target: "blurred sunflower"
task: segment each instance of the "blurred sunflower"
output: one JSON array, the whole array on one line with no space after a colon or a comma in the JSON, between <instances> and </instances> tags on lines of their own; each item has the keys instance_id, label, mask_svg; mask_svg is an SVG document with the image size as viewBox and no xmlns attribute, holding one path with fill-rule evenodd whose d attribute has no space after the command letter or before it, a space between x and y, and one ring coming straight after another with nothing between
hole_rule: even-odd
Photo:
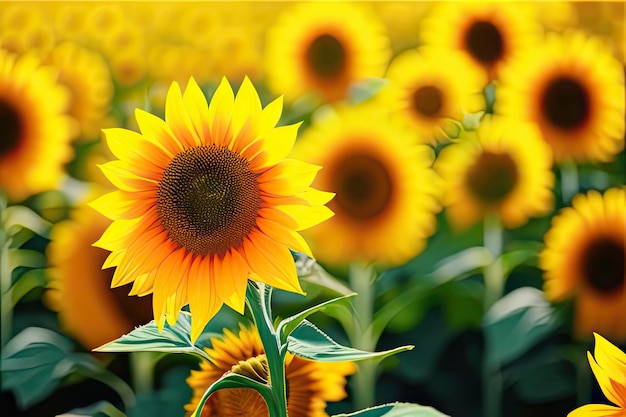
<instances>
[{"instance_id":1,"label":"blurred sunflower","mask_svg":"<svg viewBox=\"0 0 626 417\"><path fill-rule=\"evenodd\" d=\"M434 5L430 16L424 19L421 37L424 44L441 47L447 50L455 50L460 51L468 57L475 67L483 71L487 74L489 81L498 78L502 66L514 59L519 54L537 43L540 28L532 17L532 10L527 5L502 2L447 2Z\"/></svg>"},{"instance_id":2,"label":"blurred sunflower","mask_svg":"<svg viewBox=\"0 0 626 417\"><path fill-rule=\"evenodd\" d=\"M0 186L12 200L21 200L32 194L55 188L58 184L64 172L63 165L72 157L72 150L69 144L73 129L72 120L64 114L67 107L69 98L68 91L60 84L56 82L57 74L52 67L40 66L40 60L32 54L26 54L20 57L0 49L0 127Z\"/></svg>"},{"instance_id":3,"label":"blurred sunflower","mask_svg":"<svg viewBox=\"0 0 626 417\"><path fill-rule=\"evenodd\" d=\"M226 330L223 336L211 338L212 348L204 348L213 361L202 361L200 371L192 370L187 382L193 391L193 398L185 407L189 416L196 409L201 398L209 386L229 371L235 372L263 382L268 380L267 364L261 340L255 327L248 328L240 324L238 335ZM326 363L311 361L288 353L285 366L285 374L287 382L287 408L290 417L327 417L325 411L327 401L339 401L346 397L345 387L346 381L345 377L356 372L356 366L351 362ZM261 396L252 389L239 388L218 391L209 397L201 413L202 417L220 416L225 417L254 416L259 417L268 416L267 408Z\"/></svg>"},{"instance_id":4,"label":"blurred sunflower","mask_svg":"<svg viewBox=\"0 0 626 417\"><path fill-rule=\"evenodd\" d=\"M343 107L314 124L305 132L294 148L294 156L324 167L314 182L315 187L336 193L336 197L328 204L335 214L332 219L311 229L306 235L320 261L333 264L344 264L355 260L375 261L383 264L396 265L402 264L423 250L427 237L434 233L436 225L435 214L439 210L437 178L431 168L434 157L431 147L414 143L412 134L389 120L388 115L372 102L355 107Z\"/></svg>"},{"instance_id":5,"label":"blurred sunflower","mask_svg":"<svg viewBox=\"0 0 626 417\"><path fill-rule=\"evenodd\" d=\"M626 324L621 313L626 312L626 275L625 268L626 246L626 188L611 188L602 195L596 191L589 191L586 195L580 194L573 199L572 206L564 209L552 220L552 226L545 236L545 247L539 256L540 266L544 271L545 283L544 287L547 297L553 301L559 301L571 296L576 296L575 328L580 337L589 337L592 332L598 332L622 341L626 341Z\"/></svg>"},{"instance_id":6,"label":"blurred sunflower","mask_svg":"<svg viewBox=\"0 0 626 417\"><path fill-rule=\"evenodd\" d=\"M44 301L50 309L59 313L59 320L62 327L67 333L75 338L86 348L91 350L117 338L133 330L136 326L148 323L152 319L151 298L132 299L127 296L130 287L110 289L110 282L113 275L113 269L102 269L102 265L109 252L91 245L101 235L110 223L108 219L87 206L80 206L73 213L71 218L56 224L51 233L51 241L47 249L50 268L46 271L49 278L48 290L45 294Z\"/></svg>"},{"instance_id":7,"label":"blurred sunflower","mask_svg":"<svg viewBox=\"0 0 626 417\"><path fill-rule=\"evenodd\" d=\"M588 359L593 372L603 393L615 406L603 404L591 404L583 406L569 413L567 417L618 417L626 415L626 355L607 340L598 334L594 332L595 342L594 356L587 352Z\"/></svg>"},{"instance_id":8,"label":"blurred sunflower","mask_svg":"<svg viewBox=\"0 0 626 417\"><path fill-rule=\"evenodd\" d=\"M553 148L555 160L560 161L571 158L576 161L608 161L624 147L624 119L625 109L624 68L611 54L610 50L596 38L589 38L580 32L570 32L565 35L549 34L544 44L504 70L495 108L496 112L536 123L540 128L543 138Z\"/></svg>"},{"instance_id":9,"label":"blurred sunflower","mask_svg":"<svg viewBox=\"0 0 626 417\"><path fill-rule=\"evenodd\" d=\"M553 205L552 187L555 179L551 170L552 162L549 147L542 141L536 128L529 124L494 117L484 119L476 132L464 132L459 142L445 147L439 155L435 164L435 170L440 174L443 181L443 203L450 221L456 228L463 229L483 219L486 214L491 213L499 215L504 225L510 228L521 226L532 216L547 214Z\"/></svg>"},{"instance_id":10,"label":"blurred sunflower","mask_svg":"<svg viewBox=\"0 0 626 417\"><path fill-rule=\"evenodd\" d=\"M192 77L183 95L177 82L172 83L166 99L165 121L144 111L136 110L136 117L141 133L118 128L104 130L109 147L118 160L101 165L102 172L119 189L96 200L91 205L114 221L95 245L112 252L103 267L117 266L112 282L113 287L134 282L130 295L153 294L153 313L159 326L175 323L181 307L188 304L192 315L191 338L195 341L207 323L225 303L242 314L248 277L285 290L302 292L289 248L309 254L310 248L297 232L329 218L333 214L324 204L333 196L308 187L320 167L284 157L291 151L299 124L276 127L282 111L282 99L277 99L262 109L256 90L246 77L235 97L228 81L224 78L216 90L209 106L200 88Z\"/></svg>"},{"instance_id":11,"label":"blurred sunflower","mask_svg":"<svg viewBox=\"0 0 626 417\"><path fill-rule=\"evenodd\" d=\"M91 139L98 138L100 130L103 126L108 115L110 104L114 90L109 69L103 57L98 53L71 42L65 42L56 46L51 52L45 61L49 65L54 66L59 72L59 82L65 85L70 92L70 105L68 109L68 114L76 119L80 127L80 137L84 139Z\"/></svg>"},{"instance_id":12,"label":"blurred sunflower","mask_svg":"<svg viewBox=\"0 0 626 417\"><path fill-rule=\"evenodd\" d=\"M303 3L280 15L275 25L269 29L265 46L265 71L269 87L276 92L285 93L286 100L293 101L308 92L319 93L324 101L332 101L345 98L350 84L368 77L382 77L391 53L389 41L386 36L384 26L379 20L376 14L365 5L356 3Z\"/></svg>"},{"instance_id":13,"label":"blurred sunflower","mask_svg":"<svg viewBox=\"0 0 626 417\"><path fill-rule=\"evenodd\" d=\"M409 50L397 56L390 64L386 77L389 81L381 95L384 105L409 128L417 133L420 142L435 144L445 138L452 127L453 120L462 121L465 114L484 110L485 104L483 90L486 80L484 74L472 67L464 56L452 52L446 53L435 50L422 48L421 53L416 50ZM460 73L458 68L465 68Z\"/></svg>"}]
</instances>

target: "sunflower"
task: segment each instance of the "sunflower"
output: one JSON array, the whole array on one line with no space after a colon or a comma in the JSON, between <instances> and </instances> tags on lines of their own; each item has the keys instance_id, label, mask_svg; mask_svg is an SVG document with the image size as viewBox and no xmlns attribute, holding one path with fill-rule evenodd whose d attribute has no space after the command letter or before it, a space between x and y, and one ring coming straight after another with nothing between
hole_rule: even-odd
<instances>
[{"instance_id":1,"label":"sunflower","mask_svg":"<svg viewBox=\"0 0 626 417\"><path fill-rule=\"evenodd\" d=\"M255 327L248 328L240 324L239 334L225 330L223 336L211 338L212 348L204 348L212 360L202 362L200 371L192 370L187 382L193 391L193 398L185 407L189 416L196 408L201 398L207 389L226 372L231 371L251 377L264 382L268 380L267 364L261 340ZM345 387L346 381L345 377L354 373L357 367L351 362L326 363L310 361L288 353L285 366L285 373L287 384L287 408L290 417L320 417L327 416L325 410L327 401L339 401L346 397ZM210 396L201 413L202 417L218 416L226 417L253 416L257 417L268 416L267 408L261 396L252 389L238 388L218 391ZM255 365L256 373L246 372Z\"/></svg>"},{"instance_id":2,"label":"sunflower","mask_svg":"<svg viewBox=\"0 0 626 417\"><path fill-rule=\"evenodd\" d=\"M372 102L355 107L339 107L336 112L313 124L303 135L296 145L294 155L315 164L325 166L314 182L315 187L337 193L335 198L328 205L336 214L331 220L313 228L306 234L319 260L330 264L343 264L354 260L374 261L389 265L399 265L416 255L425 247L426 240L435 230L435 213L439 210L437 177L432 170L433 153L431 147L416 144L411 133L389 120L389 116Z\"/></svg>"},{"instance_id":3,"label":"sunflower","mask_svg":"<svg viewBox=\"0 0 626 417\"><path fill-rule=\"evenodd\" d=\"M406 51L395 58L391 63L386 76L389 82L381 94L385 106L398 116L401 121L418 134L419 140L426 143L436 144L438 140L446 138L454 120L461 122L465 114L477 112L484 109L485 103L482 90L486 82L484 74L471 66L463 55L454 53L441 53L441 51L424 48L419 52L415 50ZM461 73L458 68L465 68Z\"/></svg>"},{"instance_id":4,"label":"sunflower","mask_svg":"<svg viewBox=\"0 0 626 417\"><path fill-rule=\"evenodd\" d=\"M100 54L70 42L65 42L56 46L47 58L45 62L59 70L59 82L65 85L71 93L71 99L68 114L75 118L80 127L80 137L87 139L97 138L109 111L110 102L113 95L113 85L107 64Z\"/></svg>"},{"instance_id":5,"label":"sunflower","mask_svg":"<svg viewBox=\"0 0 626 417\"><path fill-rule=\"evenodd\" d=\"M597 333L594 333L595 341L594 357L588 352L588 358L590 365L604 395L617 407L604 404L591 404L580 407L568 414L568 417L607 417L611 416L618 417L626 415L626 354Z\"/></svg>"},{"instance_id":6,"label":"sunflower","mask_svg":"<svg viewBox=\"0 0 626 417\"><path fill-rule=\"evenodd\" d=\"M385 29L375 13L365 5L353 3L346 4L330 3L302 3L281 15L275 24L269 29L265 49L265 71L269 87L274 91L286 93L285 98L292 101L306 93L315 92L320 94L323 100L332 101L345 98L350 84L368 77L381 77L391 55L389 41L385 34Z\"/></svg>"},{"instance_id":7,"label":"sunflower","mask_svg":"<svg viewBox=\"0 0 626 417\"><path fill-rule=\"evenodd\" d=\"M538 41L540 27L532 17L532 10L528 5L499 2L451 2L434 5L430 16L423 21L421 37L424 44L461 52L468 57L475 67L485 72L490 81L498 78L502 67L528 48L533 47Z\"/></svg>"},{"instance_id":8,"label":"sunflower","mask_svg":"<svg viewBox=\"0 0 626 417\"><path fill-rule=\"evenodd\" d=\"M0 127L0 189L4 190L12 200L20 200L32 194L55 188L58 184L64 171L62 165L72 157L72 150L69 144L73 129L72 120L64 114L69 98L68 91L57 82L57 73L51 68L40 65L40 61L32 54L26 54L20 57L0 49Z\"/></svg>"},{"instance_id":9,"label":"sunflower","mask_svg":"<svg viewBox=\"0 0 626 417\"><path fill-rule=\"evenodd\" d=\"M544 271L545 284L544 288L548 298L553 301L559 301L571 296L576 296L575 326L580 337L588 337L593 332L598 332L622 341L626 341L626 323L623 319L623 314L626 310L626 277L625 266L626 242L626 187L609 189L602 195L597 191L590 191L586 194L579 194L572 200L572 206L564 209L553 219L552 226L545 236L545 247L539 256L540 266Z\"/></svg>"},{"instance_id":10,"label":"sunflower","mask_svg":"<svg viewBox=\"0 0 626 417\"><path fill-rule=\"evenodd\" d=\"M543 46L529 53L503 71L502 83L495 106L496 112L536 123L540 128L543 138L553 149L556 161L571 159L577 161L608 161L624 147L624 66L611 55L611 51L596 38L589 38L580 32L569 32L564 35L549 34Z\"/></svg>"},{"instance_id":11,"label":"sunflower","mask_svg":"<svg viewBox=\"0 0 626 417\"><path fill-rule=\"evenodd\" d=\"M47 249L50 268L46 271L49 278L48 290L45 294L44 300L50 309L59 313L59 320L63 329L70 335L74 337L85 347L90 350L113 340L150 321L152 314L149 297L138 299L131 299L127 295L130 288L118 288L112 289L108 286L113 275L113 270L100 268L109 253L91 245L98 238L111 222L88 206L79 206L73 213L72 218L56 224L52 230L50 243Z\"/></svg>"},{"instance_id":12,"label":"sunflower","mask_svg":"<svg viewBox=\"0 0 626 417\"><path fill-rule=\"evenodd\" d=\"M141 133L118 128L104 130L109 147L118 160L101 165L104 174L119 190L103 196L91 205L114 221L95 245L112 252L103 267L117 266L112 282L113 287L134 282L130 295L153 294L154 317L161 329L166 319L170 325L175 323L181 307L188 304L192 315L191 339L195 342L205 326L224 303L242 313L248 277L282 289L302 293L289 248L312 255L307 244L297 232L329 218L333 213L324 205L333 195L309 187L319 167L286 157L293 145L299 124L275 127L282 111L282 99L277 99L263 109L252 83L246 77L235 97L228 81L224 78L216 90L209 106L200 88L192 77L183 95L177 82L172 83L166 99L165 121L144 111L136 110L136 117Z\"/></svg>"},{"instance_id":13,"label":"sunflower","mask_svg":"<svg viewBox=\"0 0 626 417\"><path fill-rule=\"evenodd\" d=\"M529 124L494 117L484 119L479 126L477 131L463 133L459 142L448 146L442 150L435 163L435 169L443 178L443 202L449 219L454 226L463 229L483 219L486 214L491 213L499 215L504 225L511 228L523 225L530 216L537 216L545 214L552 208L553 202L552 188L554 179L551 169L552 161L549 148L540 138L537 129Z\"/></svg>"}]
</instances>

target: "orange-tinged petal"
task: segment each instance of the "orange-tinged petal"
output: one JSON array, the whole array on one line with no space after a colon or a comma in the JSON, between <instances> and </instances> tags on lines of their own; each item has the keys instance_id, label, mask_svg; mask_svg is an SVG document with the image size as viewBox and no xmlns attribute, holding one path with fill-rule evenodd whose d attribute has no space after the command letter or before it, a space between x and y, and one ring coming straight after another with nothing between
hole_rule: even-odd
<instances>
[{"instance_id":1,"label":"orange-tinged petal","mask_svg":"<svg viewBox=\"0 0 626 417\"><path fill-rule=\"evenodd\" d=\"M107 144L112 153L120 160L133 161L136 168L143 169L149 172L156 172L164 170L171 160L164 150L138 133L130 130L119 128L103 129ZM138 160L142 165L136 164Z\"/></svg>"},{"instance_id":2,"label":"orange-tinged petal","mask_svg":"<svg viewBox=\"0 0 626 417\"><path fill-rule=\"evenodd\" d=\"M600 387L602 391L610 402L621 406L625 404L620 404L622 395L618 390L617 392L615 385L611 383L611 374L599 366L596 361L588 351L588 359L593 372ZM625 387L621 386L622 390Z\"/></svg>"},{"instance_id":3,"label":"orange-tinged petal","mask_svg":"<svg viewBox=\"0 0 626 417\"><path fill-rule=\"evenodd\" d=\"M257 225L262 232L276 242L284 245L293 250L305 253L310 257L314 257L309 246L299 233L292 230L280 223L264 218L257 218Z\"/></svg>"},{"instance_id":4,"label":"orange-tinged petal","mask_svg":"<svg viewBox=\"0 0 626 417\"><path fill-rule=\"evenodd\" d=\"M229 275L236 278L233 280L234 290L228 299L225 301L227 305L239 313L244 315L245 305L245 297L248 281L249 267L247 262L237 249L232 249L230 253L230 263L224 265L224 270L227 271L227 268L230 268ZM241 279L237 279L237 277L241 277Z\"/></svg>"},{"instance_id":5,"label":"orange-tinged petal","mask_svg":"<svg viewBox=\"0 0 626 417\"><path fill-rule=\"evenodd\" d=\"M589 404L578 408L568 414L568 417L626 417L626 410L620 408L602 404Z\"/></svg>"},{"instance_id":6,"label":"orange-tinged petal","mask_svg":"<svg viewBox=\"0 0 626 417\"><path fill-rule=\"evenodd\" d=\"M113 220L122 219L134 219L144 215L155 207L156 199L155 192L151 191L129 193L122 191L114 191L100 197L89 204L93 208L107 217Z\"/></svg>"},{"instance_id":7,"label":"orange-tinged petal","mask_svg":"<svg viewBox=\"0 0 626 417\"><path fill-rule=\"evenodd\" d=\"M210 264L212 259L206 258L196 257L192 264L188 278L188 287L189 307L192 315L191 326L191 340L194 344L211 318L219 311L222 301L217 298L217 293L214 286L214 281L215 277L212 274Z\"/></svg>"},{"instance_id":8,"label":"orange-tinged petal","mask_svg":"<svg viewBox=\"0 0 626 417\"><path fill-rule=\"evenodd\" d=\"M123 191L134 192L139 191L154 190L156 191L158 185L158 181L142 177L129 170L127 166L123 161L115 160L99 165L98 166L109 181L117 188Z\"/></svg>"},{"instance_id":9,"label":"orange-tinged petal","mask_svg":"<svg viewBox=\"0 0 626 417\"><path fill-rule=\"evenodd\" d=\"M180 142L176 139L170 127L161 119L151 114L140 109L136 109L135 114L136 120L143 137L162 149L170 159L182 151L183 147Z\"/></svg>"}]
</instances>

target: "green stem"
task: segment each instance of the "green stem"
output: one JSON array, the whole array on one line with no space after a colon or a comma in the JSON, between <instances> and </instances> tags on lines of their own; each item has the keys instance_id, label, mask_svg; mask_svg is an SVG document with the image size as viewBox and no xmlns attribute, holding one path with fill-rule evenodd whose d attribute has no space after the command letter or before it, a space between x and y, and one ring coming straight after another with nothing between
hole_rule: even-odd
<instances>
[{"instance_id":1,"label":"green stem","mask_svg":"<svg viewBox=\"0 0 626 417\"><path fill-rule=\"evenodd\" d=\"M367 351L375 351L377 342L372 333L375 294L374 289L374 283L376 275L373 267L357 264L351 264L349 274L350 287L358 294L353 300L355 311L353 333L348 335L354 348ZM354 404L358 410L375 405L375 389L377 369L376 361L368 360L359 363L359 372L351 379Z\"/></svg>"},{"instance_id":2,"label":"green stem","mask_svg":"<svg viewBox=\"0 0 626 417\"><path fill-rule=\"evenodd\" d=\"M503 249L502 228L501 222L499 216L495 214L488 214L484 220L484 236L483 244L492 256L492 262L484 269L484 283L485 287L484 310L486 312L502 297L505 281L503 274L503 267L501 261L501 257ZM491 367L488 360L488 348L486 347L484 352L483 365L483 404L485 417L497 417L501 416L502 383L502 377L499 365Z\"/></svg>"},{"instance_id":3,"label":"green stem","mask_svg":"<svg viewBox=\"0 0 626 417\"><path fill-rule=\"evenodd\" d=\"M579 182L578 169L576 163L570 159L564 161L560 164L561 180L561 194L562 200L565 205L568 205L574 196L578 193L579 189Z\"/></svg>"},{"instance_id":4,"label":"green stem","mask_svg":"<svg viewBox=\"0 0 626 417\"><path fill-rule=\"evenodd\" d=\"M268 363L269 371L269 385L273 396L269 399L265 397L270 417L288 417L287 406L286 384L284 364L284 360L286 355L286 349L281 349L280 337L275 331L272 320L271 307L271 287L261 283L255 283L249 282L246 297L246 302L252 313L255 324L259 333Z\"/></svg>"},{"instance_id":5,"label":"green stem","mask_svg":"<svg viewBox=\"0 0 626 417\"><path fill-rule=\"evenodd\" d=\"M144 351L146 352L131 352L129 357L131 374L132 385L135 393L146 393L151 391L154 386L154 356L152 352Z\"/></svg>"}]
</instances>

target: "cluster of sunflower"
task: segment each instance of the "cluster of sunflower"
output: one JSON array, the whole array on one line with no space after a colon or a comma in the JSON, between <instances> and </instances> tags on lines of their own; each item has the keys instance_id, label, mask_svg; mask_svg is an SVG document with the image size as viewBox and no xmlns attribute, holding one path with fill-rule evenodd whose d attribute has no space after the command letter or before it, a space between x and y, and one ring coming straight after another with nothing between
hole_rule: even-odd
<instances>
[{"instance_id":1,"label":"cluster of sunflower","mask_svg":"<svg viewBox=\"0 0 626 417\"><path fill-rule=\"evenodd\" d=\"M626 344L626 249L624 5L617 3L414 3L410 2L102 3L0 3L0 154L3 384L26 415L41 412L52 391L77 365L37 384L33 380L58 362L58 350L75 359L58 335L67 335L89 352L151 321L160 330L180 327L181 311L191 316L189 338L210 357L179 377L173 415L231 416L268 414L263 398L247 388L220 390L198 409L208 388L230 370L268 380L266 350L254 325L245 321L247 284L250 279L287 292L274 304L279 317L333 294L358 293L348 309L329 309L319 321L359 349L370 351L404 342L417 348L384 363L318 362L288 354L285 365L289 416L321 416L374 405L379 399L420 402L452 415L541 415L541 403L562 414L596 398L583 355L595 333L595 356L588 359L604 395L617 407L599 404L580 407L572 416L621 415L626 407L626 357L611 343ZM121 356L100 353L77 361L117 392L131 417L159 411L144 405L166 393L150 382L133 386L149 399L132 408L123 375L112 370ZM469 358L450 375L459 376L459 386L475 383L476 391L460 395L446 377L446 355ZM143 367L129 366L133 382L154 374L159 357ZM84 415L121 413L101 404L73 412ZM12 362L33 354L43 358L40 365L20 368ZM51 402L55 414L69 411L65 404ZM56 334L27 332L34 327L56 330ZM471 348L480 350L478 371ZM471 347L454 347L457 340Z\"/></svg>"}]
</instances>

